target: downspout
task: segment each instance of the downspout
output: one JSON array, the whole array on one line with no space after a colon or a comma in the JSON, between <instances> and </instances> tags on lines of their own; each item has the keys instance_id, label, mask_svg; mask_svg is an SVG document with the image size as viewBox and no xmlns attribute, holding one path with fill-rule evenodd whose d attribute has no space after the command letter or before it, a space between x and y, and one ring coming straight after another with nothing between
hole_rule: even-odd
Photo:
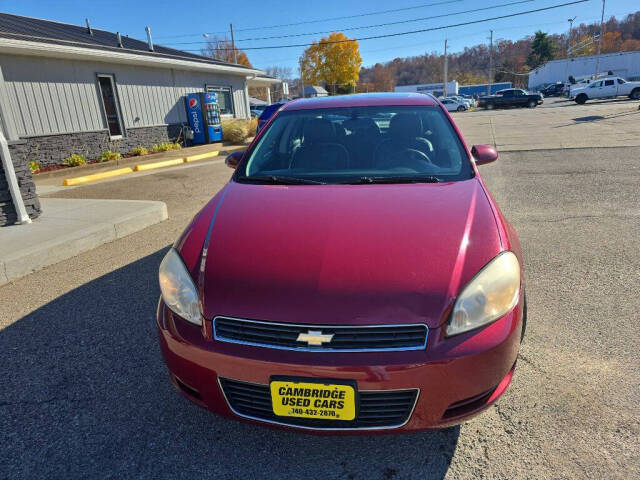
<instances>
[{"instance_id":1,"label":"downspout","mask_svg":"<svg viewBox=\"0 0 640 480\"><path fill-rule=\"evenodd\" d=\"M257 76L258 75L254 73L249 76L246 77L245 86L245 104L246 114L248 119L251 119L251 110L249 98L249 80L254 80Z\"/></svg>"},{"instance_id":2,"label":"downspout","mask_svg":"<svg viewBox=\"0 0 640 480\"><path fill-rule=\"evenodd\" d=\"M26 224L33 223L27 213L17 180L7 141L2 131L0 131L0 150L3 166L9 189L18 218L17 224Z\"/></svg>"}]
</instances>

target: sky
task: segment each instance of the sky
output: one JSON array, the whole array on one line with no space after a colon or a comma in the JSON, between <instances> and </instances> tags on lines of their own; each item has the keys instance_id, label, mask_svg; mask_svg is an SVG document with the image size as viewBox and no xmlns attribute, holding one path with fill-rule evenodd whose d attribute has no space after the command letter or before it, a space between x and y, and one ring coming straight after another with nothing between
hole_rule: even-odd
<instances>
[{"instance_id":1,"label":"sky","mask_svg":"<svg viewBox=\"0 0 640 480\"><path fill-rule=\"evenodd\" d=\"M292 68L295 75L298 68L298 59L305 47L282 48L286 45L311 43L332 31L341 31L351 38L370 37L447 26L567 3L573 0L398 0L392 2L379 0L356 1L340 0L290 0L270 1L246 0L213 2L200 0L181 1L153 0L0 0L0 11L80 25L89 17L92 27L121 33L146 40L145 26L149 26L155 43L198 53L206 40L203 34L229 36L229 23L233 24L237 46L245 50L254 66L260 69L275 65ZM494 31L494 39L519 39L539 29L551 33L567 32L569 18L577 17L574 24L599 22L603 0L588 0L586 2L519 16L480 23L405 35L359 41L363 67L403 57L443 51L446 38L449 52L463 51L464 47L488 42L490 28ZM606 0L605 18L612 16L620 17L640 9L639 0ZM264 37L294 35L286 38L264 39ZM267 46L278 46L272 49L250 49ZM393 22L403 22L392 25L372 26ZM487 8L481 11L468 11Z\"/></svg>"}]
</instances>

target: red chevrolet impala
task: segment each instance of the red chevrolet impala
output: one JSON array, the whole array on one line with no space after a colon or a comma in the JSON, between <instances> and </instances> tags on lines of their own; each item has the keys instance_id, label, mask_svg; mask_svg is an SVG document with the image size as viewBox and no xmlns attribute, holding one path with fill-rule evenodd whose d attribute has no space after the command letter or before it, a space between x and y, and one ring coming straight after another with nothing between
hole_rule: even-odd
<instances>
[{"instance_id":1,"label":"red chevrolet impala","mask_svg":"<svg viewBox=\"0 0 640 480\"><path fill-rule=\"evenodd\" d=\"M505 220L482 181L476 166L496 160L497 152L490 146L467 147L446 109L433 97L420 94L365 94L293 101L283 106L245 152L229 155L227 165L236 169L229 183L199 212L162 261L159 276L162 294L157 311L160 345L173 383L189 400L222 416L297 429L334 432L423 430L457 424L483 411L504 393L511 381L526 319L523 269L519 242L511 225Z\"/></svg>"}]
</instances>

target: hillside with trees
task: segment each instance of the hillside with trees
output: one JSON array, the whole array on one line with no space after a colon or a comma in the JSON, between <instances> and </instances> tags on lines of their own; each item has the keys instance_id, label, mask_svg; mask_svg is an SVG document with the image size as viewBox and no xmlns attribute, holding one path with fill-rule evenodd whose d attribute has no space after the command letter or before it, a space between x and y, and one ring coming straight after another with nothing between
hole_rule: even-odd
<instances>
[{"instance_id":1,"label":"hillside with trees","mask_svg":"<svg viewBox=\"0 0 640 480\"><path fill-rule=\"evenodd\" d=\"M493 81L509 81L516 85L526 85L527 78L526 73L549 60L567 58L568 34L548 34L538 30L534 35L515 41L500 39L494 42L493 58L495 67ZM441 82L443 78L443 66L444 58L441 53L435 52L425 55L396 59L361 69L358 91L390 91L396 85L404 85ZM461 52L449 55L449 80L455 80L464 85L469 84L486 83L488 80L489 44L479 44L471 47L467 47ZM612 16L605 24L602 46L602 53L640 50L640 10L619 20ZM597 43L594 39L600 32L600 23L574 25L571 37L571 45L576 47L571 56L576 57L596 54Z\"/></svg>"}]
</instances>

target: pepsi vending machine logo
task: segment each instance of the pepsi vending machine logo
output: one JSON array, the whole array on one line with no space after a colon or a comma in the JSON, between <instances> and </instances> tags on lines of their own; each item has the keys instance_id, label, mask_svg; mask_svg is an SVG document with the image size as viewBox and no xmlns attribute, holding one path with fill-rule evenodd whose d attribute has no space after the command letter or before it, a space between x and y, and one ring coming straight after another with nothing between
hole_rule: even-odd
<instances>
[{"instance_id":1,"label":"pepsi vending machine logo","mask_svg":"<svg viewBox=\"0 0 640 480\"><path fill-rule=\"evenodd\" d=\"M192 97L188 101L188 105L190 110L190 114L192 118L192 126L195 134L200 134L201 132L200 125L199 116L197 108L198 107L198 103L197 99Z\"/></svg>"}]
</instances>

